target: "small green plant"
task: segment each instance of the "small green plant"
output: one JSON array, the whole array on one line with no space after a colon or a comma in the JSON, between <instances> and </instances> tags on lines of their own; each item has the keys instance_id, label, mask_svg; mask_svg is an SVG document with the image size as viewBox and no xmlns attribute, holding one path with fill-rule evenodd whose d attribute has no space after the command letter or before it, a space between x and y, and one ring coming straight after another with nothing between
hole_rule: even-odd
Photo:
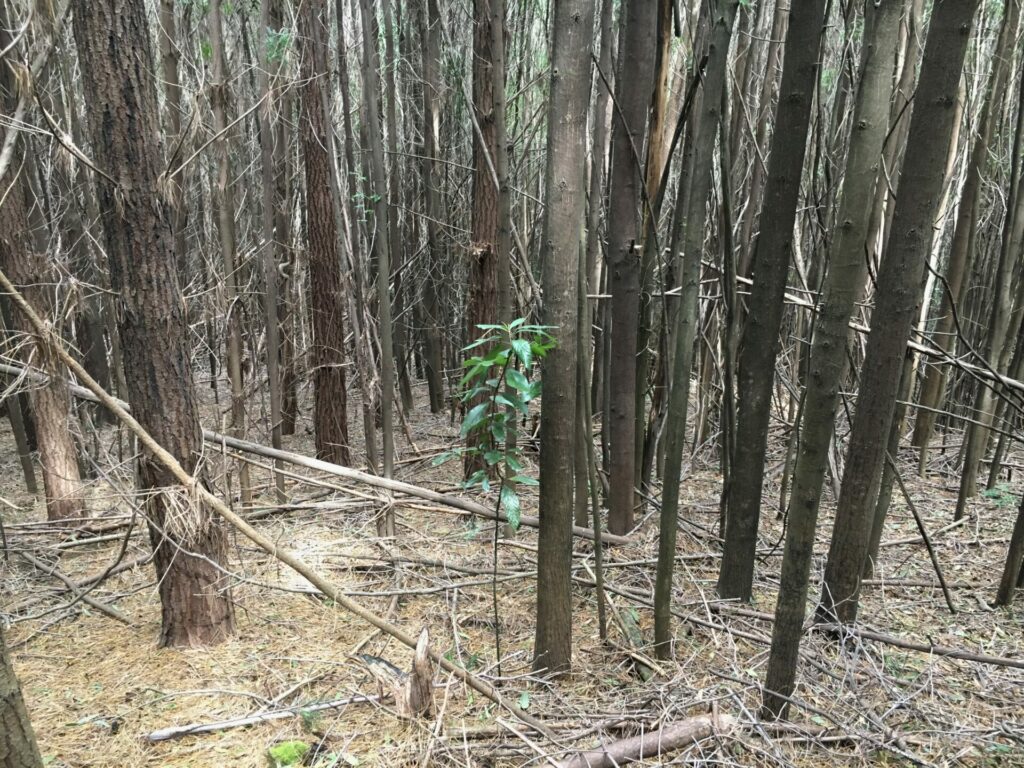
<instances>
[{"instance_id":1,"label":"small green plant","mask_svg":"<svg viewBox=\"0 0 1024 768\"><path fill-rule=\"evenodd\" d=\"M485 324L477 326L483 335L463 349L468 356L463 365L466 371L460 383L462 403L468 408L462 421L460 436L470 444L439 456L433 464L440 464L453 458L469 456L480 460L481 467L472 472L462 485L467 489L480 487L486 494L494 484L499 489L495 513L503 512L512 530L518 529L521 517L521 503L517 488L522 485L537 485L536 479L523 474L521 447L513 439L517 419L528 415L530 402L540 394L541 381L533 376L535 365L556 345L546 326L532 325L520 318L506 324ZM497 603L498 524L494 531L492 593L497 669L501 675L500 631Z\"/></svg>"},{"instance_id":2,"label":"small green plant","mask_svg":"<svg viewBox=\"0 0 1024 768\"><path fill-rule=\"evenodd\" d=\"M985 498L994 501L996 507L1001 509L1015 506L1015 498L1008 484L1006 483L999 483L992 488L982 491L981 495Z\"/></svg>"},{"instance_id":3,"label":"small green plant","mask_svg":"<svg viewBox=\"0 0 1024 768\"><path fill-rule=\"evenodd\" d=\"M278 63L284 59L292 43L292 34L289 28L283 28L279 30L268 28L266 31L266 38L265 42L268 61L273 64Z\"/></svg>"}]
</instances>

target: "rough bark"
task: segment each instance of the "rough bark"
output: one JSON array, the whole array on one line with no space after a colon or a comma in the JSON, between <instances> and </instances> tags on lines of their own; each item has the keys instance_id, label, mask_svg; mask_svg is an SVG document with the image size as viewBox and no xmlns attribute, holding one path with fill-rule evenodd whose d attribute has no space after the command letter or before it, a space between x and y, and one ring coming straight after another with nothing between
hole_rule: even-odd
<instances>
[{"instance_id":1,"label":"rough bark","mask_svg":"<svg viewBox=\"0 0 1024 768\"><path fill-rule=\"evenodd\" d=\"M0 265L39 315L50 318L57 272L46 250L47 233L44 215L27 182L27 175L34 164L25 154L23 138L17 137L14 146L13 161L0 181L5 194L0 209ZM70 399L65 375L51 376L49 383L32 389L30 395L36 430L36 438L46 498L47 518L54 521L83 517L85 510L75 446L70 429L72 419ZM0 66L0 96L6 113L14 114L20 96L13 69L4 61ZM31 342L21 349L27 361L30 354L43 369L52 374L61 372L59 364L45 348ZM0 8L0 48L7 48L12 44L6 10ZM31 327L20 312L14 312L10 329L33 338Z\"/></svg>"},{"instance_id":2,"label":"rough bark","mask_svg":"<svg viewBox=\"0 0 1024 768\"><path fill-rule=\"evenodd\" d=\"M301 104L300 133L306 181L306 202L305 217L310 289L309 305L312 321L311 365L313 374L315 442L317 457L343 465L351 462L348 435L342 286L336 222L332 199L328 133L322 91L326 62L326 8L323 0L312 0L301 5L298 20L300 43Z\"/></svg>"},{"instance_id":3,"label":"rough bark","mask_svg":"<svg viewBox=\"0 0 1024 768\"><path fill-rule=\"evenodd\" d=\"M570 669L572 626L571 569L574 479L574 438L576 434L578 270L586 197L586 133L590 62L593 39L594 0L562 0L554 9L545 194L542 286L544 294L544 325L551 326L558 345L545 358L542 371L544 390L541 409L540 520L536 627L533 668L556 674Z\"/></svg>"},{"instance_id":4,"label":"rough bark","mask_svg":"<svg viewBox=\"0 0 1024 768\"><path fill-rule=\"evenodd\" d=\"M783 72L760 220L760 233L756 242L753 269L754 279L739 359L737 389L739 395L735 452L733 457L725 525L725 543L717 587L721 597L749 600L751 594L769 418L785 286L793 247L794 225L807 141L811 108L817 81L819 56L826 3L822 0L812 0L790 17L786 38Z\"/></svg>"},{"instance_id":5,"label":"rough bark","mask_svg":"<svg viewBox=\"0 0 1024 768\"><path fill-rule=\"evenodd\" d=\"M866 373L861 382L818 614L824 619L852 623L856 618L860 586L886 449L909 336L921 298L924 265L932 243L932 225L941 197L945 162L956 109L956 94L978 0L939 3L934 8L911 119L906 152L897 193L892 226L877 279L878 289L863 368Z\"/></svg>"},{"instance_id":6,"label":"rough bark","mask_svg":"<svg viewBox=\"0 0 1024 768\"><path fill-rule=\"evenodd\" d=\"M893 64L898 41L898 21L904 0L882 0L879 5L867 2L858 87L834 241L813 337L789 514L762 713L769 718L783 716L793 691L820 502L834 429L840 386L846 375L850 317L864 289L866 268L864 254L881 152L888 126L888 110L892 87Z\"/></svg>"},{"instance_id":7,"label":"rough bark","mask_svg":"<svg viewBox=\"0 0 1024 768\"><path fill-rule=\"evenodd\" d=\"M102 177L96 180L113 290L120 300L119 324L128 399L141 424L189 471L196 471L202 448L184 306L176 272L170 216L158 185L162 162L152 50L143 0L74 0L74 33L81 65L92 145L99 166L115 174L116 186ZM219 521L203 503L183 492L173 475L147 451L139 459L139 489L145 494L162 608L161 645L194 646L218 642L233 634L234 620L230 591L219 565L227 560L226 538Z\"/></svg>"},{"instance_id":8,"label":"rough bark","mask_svg":"<svg viewBox=\"0 0 1024 768\"><path fill-rule=\"evenodd\" d=\"M43 764L29 717L13 667L5 644L3 625L0 621L0 768L42 768Z\"/></svg>"},{"instance_id":9,"label":"rough bark","mask_svg":"<svg viewBox=\"0 0 1024 768\"><path fill-rule=\"evenodd\" d=\"M498 245L499 215L499 191L494 182L493 163L498 151L498 133L494 109L494 79L491 73L493 55L490 12L488 0L474 0L473 45L473 110L479 133L473 128L473 185L465 337L467 346L481 336L479 325L496 323L499 319L499 268ZM484 466L482 457L470 450L464 458L464 472L467 477ZM467 448L478 447L484 436L475 431L467 437Z\"/></svg>"}]
</instances>

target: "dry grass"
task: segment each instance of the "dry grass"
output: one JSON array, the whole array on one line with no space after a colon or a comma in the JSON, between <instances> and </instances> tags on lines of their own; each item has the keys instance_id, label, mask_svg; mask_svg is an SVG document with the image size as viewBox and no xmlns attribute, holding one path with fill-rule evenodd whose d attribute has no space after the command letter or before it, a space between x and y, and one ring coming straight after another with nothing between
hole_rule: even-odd
<instances>
[{"instance_id":1,"label":"dry grass","mask_svg":"<svg viewBox=\"0 0 1024 768\"><path fill-rule=\"evenodd\" d=\"M324 753L314 765L404 766L423 765L501 766L546 764L533 748L501 723L514 721L488 702L439 675L442 726L397 721L387 705L360 703L320 714L152 744L143 737L157 728L243 716L276 704L291 706L378 692L364 664L350 655L356 646L405 668L412 653L333 606L303 592L308 584L241 538L231 547L238 636L218 647L193 650L156 649L160 610L148 565L112 577L91 594L133 618L126 627L52 590L58 583L14 557L0 569L0 603L16 665L45 756L53 766L262 766L267 747L286 739L324 740ZM770 634L767 621L717 610L713 598L718 475L697 460L684 489L685 523L681 530L676 605L699 623L678 621L675 663L658 663L653 681L640 681L619 629L611 624L612 646L598 641L593 592L581 585L575 592L575 673L549 687L530 678L535 531L525 530L499 550L503 690L564 734L558 746L530 736L533 744L556 758L569 746L609 739L717 708L749 724L737 735L704 741L670 759L721 765L1024 765L1024 671L935 658L873 643L849 643L845 649L818 633L807 637L794 720L814 730L810 736L770 732L754 723ZM294 497L311 499L308 507L259 521L262 529L411 634L428 625L434 647L484 676L496 672L489 584L477 571L490 569L492 527L417 503L397 506L400 554L419 563L385 564L386 548L375 537L373 500L290 482ZM959 612L951 617L937 588L894 585L864 587L862 621L867 626L911 639L1017 658L1024 656L1021 611L988 610L1015 511L1004 499L978 499L970 523L937 536L936 546ZM61 536L41 526L23 525L43 518L42 506L20 491L16 456L7 434L0 439L6 481L0 493L24 512L4 515L13 548L27 547L77 579L103 571L121 547L119 539L56 550ZM631 546L609 552L608 583L631 597L612 596L618 610L633 611L649 637L653 617L643 603L653 593L654 517L650 517ZM769 486L754 610L772 611L779 559L773 549L782 532ZM886 545L878 575L889 581L934 581L934 574L922 545ZM939 477L919 481L907 473L909 487L933 532L950 521L955 497ZM431 417L423 406L414 413L415 442L426 452L447 443L455 433L444 417ZM92 489L92 510L110 516L126 514L125 476L114 474ZM429 458L402 465L402 478L437 488L457 481L455 465L432 468ZM886 541L915 536L914 523L901 499L896 500ZM592 561L589 543L577 542L576 575L585 580ZM146 538L137 530L124 559L146 555ZM289 447L309 452L311 439L300 434ZM414 458L406 441L399 440L403 458ZM535 497L524 506L535 513Z\"/></svg>"}]
</instances>

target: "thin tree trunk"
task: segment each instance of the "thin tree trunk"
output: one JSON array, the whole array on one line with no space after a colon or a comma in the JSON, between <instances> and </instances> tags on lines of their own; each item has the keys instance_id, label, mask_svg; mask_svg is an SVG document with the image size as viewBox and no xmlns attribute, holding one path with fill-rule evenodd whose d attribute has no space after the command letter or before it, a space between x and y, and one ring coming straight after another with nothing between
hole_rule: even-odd
<instances>
[{"instance_id":1,"label":"thin tree trunk","mask_svg":"<svg viewBox=\"0 0 1024 768\"><path fill-rule=\"evenodd\" d=\"M260 96L264 101L258 113L261 157L262 247L262 260L264 284L263 303L266 332L266 363L269 391L271 445L276 449L282 449L282 405L280 360L281 350L278 305L279 298L278 245L275 240L275 166L273 115L273 98L275 94L271 84L271 76L280 69L280 61L270 62L268 41L261 37L258 41L259 61L258 85ZM269 34L272 22L272 10L275 0L260 0L260 29L263 35ZM286 499L284 475L275 471L274 478L278 501ZM275 468L281 469L281 462L274 461Z\"/></svg>"},{"instance_id":2,"label":"thin tree trunk","mask_svg":"<svg viewBox=\"0 0 1024 768\"><path fill-rule=\"evenodd\" d=\"M165 101L168 151L176 152L169 165L173 167L184 159L178 145L182 141L181 125L181 89L178 71L179 56L175 14L176 0L160 0L158 30L161 70ZM175 257L179 278L184 285L188 282L188 255L185 231L188 219L183 196L184 172L168 179L168 200L171 210Z\"/></svg>"},{"instance_id":3,"label":"thin tree trunk","mask_svg":"<svg viewBox=\"0 0 1024 768\"><path fill-rule=\"evenodd\" d=\"M754 280L740 353L737 387L739 395L736 442L727 506L723 556L717 587L720 597L747 600L751 597L768 428L783 307L783 297L793 246L794 226L819 59L826 1L812 0L790 17L786 39L784 64L760 222L753 267Z\"/></svg>"},{"instance_id":4,"label":"thin tree trunk","mask_svg":"<svg viewBox=\"0 0 1024 768\"><path fill-rule=\"evenodd\" d=\"M1014 44L1020 11L1020 0L1010 0L1006 5L1001 29L992 58L993 63L980 115L978 133L973 146L959 202L956 222L944 277L950 291L943 291L935 327L931 337L933 344L945 351L952 349L954 323L952 303L960 300L965 276L969 273L976 252L977 222L979 216L983 176L989 160L990 146L1004 98L1010 67L1010 53ZM937 415L933 410L940 408L945 394L948 366L933 365L926 368L919 400L923 408L917 411L912 442L919 450L919 471L923 477L927 465L928 449Z\"/></svg>"},{"instance_id":5,"label":"thin tree trunk","mask_svg":"<svg viewBox=\"0 0 1024 768\"><path fill-rule=\"evenodd\" d=\"M563 0L554 7L551 74L545 187L543 275L544 324L551 327L558 343L543 361L544 392L541 411L540 526L538 546L536 629L533 668L557 674L570 670L572 650L572 604L571 583L574 440L577 434L577 333L580 247L586 202L586 141L590 62L593 39L594 0Z\"/></svg>"},{"instance_id":6,"label":"thin tree trunk","mask_svg":"<svg viewBox=\"0 0 1024 768\"><path fill-rule=\"evenodd\" d=\"M619 56L611 143L610 196L608 219L608 289L612 296L610 310L609 404L604 418L608 422L611 459L610 471L609 530L616 534L625 534L632 528L635 501L636 431L636 394L638 386L636 364L640 305L642 236L641 201L647 201L643 192L644 176L641 164L648 108L654 84L658 4L652 0L635 0L624 4L621 10Z\"/></svg>"},{"instance_id":7,"label":"thin tree trunk","mask_svg":"<svg viewBox=\"0 0 1024 768\"><path fill-rule=\"evenodd\" d=\"M945 162L956 109L956 95L977 0L943 3L934 8L908 135L907 151L900 178L892 224L877 282L877 291L857 405L818 613L824 619L851 623L856 619L859 591L884 460L910 331L917 316L925 261L930 251L934 218L941 198Z\"/></svg>"},{"instance_id":8,"label":"thin tree trunk","mask_svg":"<svg viewBox=\"0 0 1024 768\"><path fill-rule=\"evenodd\" d=\"M245 438L245 395L242 368L242 338L239 300L237 284L237 261L235 227L235 208L230 157L230 137L228 132L227 87L228 75L224 50L221 0L210 0L208 20L211 44L212 80L210 88L214 130L217 135L215 146L218 162L215 190L218 199L217 214L217 226L224 269L223 288L225 294L228 367L231 392L231 421L229 435ZM251 505L252 495L249 466L246 462L239 462L238 473L242 504Z\"/></svg>"},{"instance_id":9,"label":"thin tree trunk","mask_svg":"<svg viewBox=\"0 0 1024 768\"><path fill-rule=\"evenodd\" d=\"M0 209L0 265L22 292L35 311L43 317L50 318L57 275L46 251L46 222L38 200L32 197L26 177L35 162L26 155L23 137L15 136L13 160L0 181L4 196ZM86 510L81 484L75 446L70 430L71 404L66 378L59 364L44 347L35 346L36 363L50 375L47 384L31 389L30 395L46 499L47 518L52 521L81 518ZM20 94L12 68L4 64L0 66L0 98L7 114L15 114ZM30 325L20 312L15 312L8 331L18 331L29 339L33 338ZM6 9L0 9L0 48L7 49L12 45ZM29 361L31 346L24 346L23 351ZM4 133L7 140L7 131L19 129L11 126ZM10 402L12 411L18 406Z\"/></svg>"},{"instance_id":10,"label":"thin tree trunk","mask_svg":"<svg viewBox=\"0 0 1024 768\"><path fill-rule=\"evenodd\" d=\"M713 183L714 148L722 115L723 97L727 84L729 50L739 0L718 0L708 5L710 32L701 112L692 124L695 128L694 159L687 210L676 212L676 226L681 226L685 216L686 227L682 250L681 296L671 337L675 340L674 368L669 396L666 429L665 465L654 603L655 613L655 651L660 659L671 659L673 573L676 555L676 531L678 527L678 505L695 335L699 318L699 289L702 257L706 232L707 202Z\"/></svg>"},{"instance_id":11,"label":"thin tree trunk","mask_svg":"<svg viewBox=\"0 0 1024 768\"><path fill-rule=\"evenodd\" d=\"M442 214L439 190L441 175L438 168L440 116L439 96L440 88L440 51L438 27L440 18L436 0L419 0L415 7L419 10L421 22L421 60L423 75L423 141L421 165L422 182L426 208L425 224L427 237L427 275L423 282L421 303L424 320L424 358L431 413L440 413L444 407L444 389L440 307L438 299L438 283L441 255L438 227Z\"/></svg>"},{"instance_id":12,"label":"thin tree trunk","mask_svg":"<svg viewBox=\"0 0 1024 768\"><path fill-rule=\"evenodd\" d=\"M389 203L380 123L380 66L377 45L376 23L370 0L360 0L363 35L363 99L370 149L370 165L373 194L377 265L378 328L380 342L382 463L384 476L389 478L393 476L394 456L393 406L395 394L395 374L390 289L391 259L392 249L391 236L397 234L397 214Z\"/></svg>"}]
</instances>

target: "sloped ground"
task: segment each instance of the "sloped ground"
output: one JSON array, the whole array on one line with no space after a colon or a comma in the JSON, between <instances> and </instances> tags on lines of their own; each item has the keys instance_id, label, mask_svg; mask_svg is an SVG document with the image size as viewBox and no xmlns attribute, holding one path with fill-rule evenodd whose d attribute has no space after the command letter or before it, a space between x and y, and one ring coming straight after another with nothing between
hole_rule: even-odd
<instances>
[{"instance_id":1,"label":"sloped ground","mask_svg":"<svg viewBox=\"0 0 1024 768\"><path fill-rule=\"evenodd\" d=\"M561 737L557 745L522 731L516 720L441 672L436 679L439 722L402 722L387 703L356 703L267 723L152 744L144 737L157 729L244 716L261 710L377 695L377 686L356 649L408 669L411 652L309 592L303 579L238 536L230 549L239 635L221 646L198 650L158 650L159 609L151 569L143 564L109 579L89 595L122 611L133 623L128 627L56 590L60 583L15 556L0 565L0 606L13 656L46 760L51 766L264 766L268 746L299 739L319 749L306 760L316 766L545 765L573 746L586 747L712 710L737 717L745 727L645 764L786 765L1024 765L1024 670L949 659L850 638L844 649L820 632L808 635L793 720L807 728L782 733L754 725L771 626L756 613L773 611L783 522L774 518L779 489L767 487L756 597L743 614L715 602L718 473L698 456L682 493L686 516L680 532L676 608L692 621L677 621L676 663L650 662L655 674L649 683L637 677L637 662L650 661L643 648L630 651L618 621L610 621L610 644L599 641L594 592L582 582L575 593L574 674L550 686L530 679L536 531L526 530L500 545L498 594L502 652L501 689L509 699L552 724ZM428 626L434 648L484 677L496 675L490 577L493 526L415 500L398 504L398 552L406 561L393 568L373 522L380 496L365 486L342 491L289 482L297 507L259 520L258 527L325 573L365 604L414 634ZM951 521L956 492L938 475L923 482L906 469L908 487L929 528L958 612L949 614L936 582L909 510L897 494L877 578L862 597L862 625L910 640L1023 659L1022 610L989 610L1014 515L1016 486L973 503L969 523L938 533ZM6 429L0 439L4 499L20 508L3 510L10 545L58 566L75 580L101 573L118 557L125 530L109 529L96 542L74 545L42 524L43 506L24 494L13 445ZM651 636L656 517L649 514L631 546L609 550L607 578L614 610L637 619L647 638ZM420 403L410 425L422 459L399 437L400 478L441 489L458 483L455 464L433 467L430 460L457 434L445 415L432 417ZM118 472L93 487L94 528L126 520L128 474ZM586 583L594 563L589 543L576 542L575 575ZM137 525L121 562L146 557L148 542ZM101 440L111 466L118 457L116 434L108 429ZM309 454L312 440L303 432L286 447ZM828 548L830 495L818 551ZM253 482L267 485L268 472L256 469ZM524 510L536 514L536 498L527 498ZM356 417L352 444L361 445Z\"/></svg>"}]
</instances>

